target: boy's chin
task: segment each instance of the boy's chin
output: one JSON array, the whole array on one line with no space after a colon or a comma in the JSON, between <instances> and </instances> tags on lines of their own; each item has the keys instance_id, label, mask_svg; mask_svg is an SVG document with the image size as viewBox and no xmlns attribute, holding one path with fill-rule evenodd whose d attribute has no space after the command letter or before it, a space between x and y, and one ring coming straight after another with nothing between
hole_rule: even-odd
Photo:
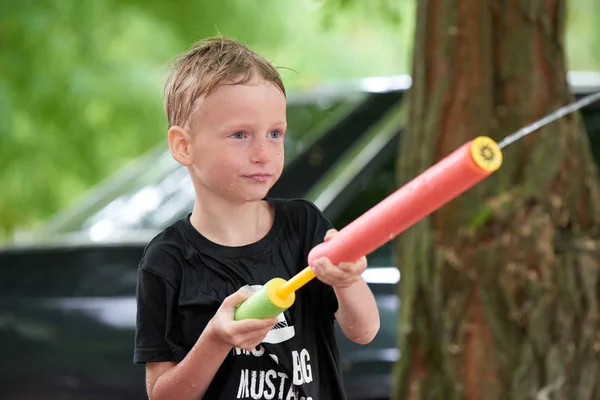
<instances>
[{"instance_id":1,"label":"boy's chin","mask_svg":"<svg viewBox=\"0 0 600 400\"><path fill-rule=\"evenodd\" d=\"M254 191L250 191L242 193L241 193L237 196L239 201L244 202L255 202L263 200L267 195L268 194L268 190L252 190Z\"/></svg>"}]
</instances>

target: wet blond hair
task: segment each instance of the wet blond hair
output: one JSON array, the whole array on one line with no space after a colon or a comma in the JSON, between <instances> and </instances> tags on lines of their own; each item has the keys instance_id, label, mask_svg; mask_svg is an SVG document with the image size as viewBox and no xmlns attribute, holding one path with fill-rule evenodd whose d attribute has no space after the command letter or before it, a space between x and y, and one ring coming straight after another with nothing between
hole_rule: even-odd
<instances>
[{"instance_id":1,"label":"wet blond hair","mask_svg":"<svg viewBox=\"0 0 600 400\"><path fill-rule=\"evenodd\" d=\"M218 86L226 84L243 84L250 80L257 74L262 78L276 85L286 95L284 85L277 69L261 55L257 53L241 42L235 39L227 37L212 37L197 42L187 51L178 57L171 69L164 87L165 97L165 108L169 127L177 125L183 127L188 125L195 110L197 100Z\"/></svg>"}]
</instances>

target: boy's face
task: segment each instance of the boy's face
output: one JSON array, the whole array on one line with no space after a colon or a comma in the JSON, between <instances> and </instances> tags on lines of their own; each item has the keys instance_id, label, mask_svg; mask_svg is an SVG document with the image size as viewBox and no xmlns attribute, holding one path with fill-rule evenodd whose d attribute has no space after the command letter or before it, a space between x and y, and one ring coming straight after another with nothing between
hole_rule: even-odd
<instances>
[{"instance_id":1,"label":"boy's face","mask_svg":"<svg viewBox=\"0 0 600 400\"><path fill-rule=\"evenodd\" d=\"M219 86L202 99L192 120L189 141L189 167L196 189L200 193L211 194L226 200L237 202L257 201L263 198L281 175L284 162L284 135L287 128L286 119L286 100L282 92L274 84L255 78L245 84Z\"/></svg>"}]
</instances>

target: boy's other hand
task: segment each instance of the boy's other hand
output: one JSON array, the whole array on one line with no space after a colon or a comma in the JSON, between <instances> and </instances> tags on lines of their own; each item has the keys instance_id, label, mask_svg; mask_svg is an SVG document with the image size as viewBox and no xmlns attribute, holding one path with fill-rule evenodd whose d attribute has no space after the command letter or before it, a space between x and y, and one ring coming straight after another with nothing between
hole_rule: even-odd
<instances>
[{"instance_id":1,"label":"boy's other hand","mask_svg":"<svg viewBox=\"0 0 600 400\"><path fill-rule=\"evenodd\" d=\"M259 345L268 333L278 321L277 318L261 319L250 319L238 321L234 321L234 309L251 295L247 290L241 289L224 299L215 316L211 320L208 327L215 338L219 341L228 345L250 351Z\"/></svg>"},{"instance_id":2,"label":"boy's other hand","mask_svg":"<svg viewBox=\"0 0 600 400\"><path fill-rule=\"evenodd\" d=\"M317 278L323 282L328 284L336 288L347 288L361 279L361 275L367 267L367 261L366 256L364 256L354 262L342 262L337 266L333 264L327 257L323 257L314 261L312 268ZM325 242L331 240L334 236L338 234L338 230L333 229L328 230L324 239Z\"/></svg>"}]
</instances>

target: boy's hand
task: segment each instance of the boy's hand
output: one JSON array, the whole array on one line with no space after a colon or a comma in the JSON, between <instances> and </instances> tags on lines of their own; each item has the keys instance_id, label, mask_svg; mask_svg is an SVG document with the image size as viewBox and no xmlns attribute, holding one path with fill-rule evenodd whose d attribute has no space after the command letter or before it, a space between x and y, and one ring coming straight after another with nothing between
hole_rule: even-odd
<instances>
[{"instance_id":1,"label":"boy's hand","mask_svg":"<svg viewBox=\"0 0 600 400\"><path fill-rule=\"evenodd\" d=\"M346 288L350 286L361 279L361 275L367 267L367 258L364 256L354 262L343 262L338 265L333 265L329 259L325 257L318 259L313 263L312 268L317 278L323 282L328 284L336 288ZM326 234L324 241L327 242L339 232L334 229L330 229Z\"/></svg>"},{"instance_id":2,"label":"boy's hand","mask_svg":"<svg viewBox=\"0 0 600 400\"><path fill-rule=\"evenodd\" d=\"M234 309L251 295L248 291L241 289L225 299L215 315L211 320L208 328L217 340L228 345L250 351L259 345L268 333L278 321L277 318L263 319L250 319L238 321L234 321Z\"/></svg>"}]
</instances>

